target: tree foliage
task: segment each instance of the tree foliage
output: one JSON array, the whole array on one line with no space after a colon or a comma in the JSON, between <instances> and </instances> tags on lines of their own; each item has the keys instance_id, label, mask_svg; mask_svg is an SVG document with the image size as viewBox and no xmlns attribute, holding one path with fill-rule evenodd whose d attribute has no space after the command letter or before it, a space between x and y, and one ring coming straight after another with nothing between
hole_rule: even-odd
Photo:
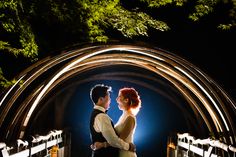
<instances>
[{"instance_id":1,"label":"tree foliage","mask_svg":"<svg viewBox=\"0 0 236 157\"><path fill-rule=\"evenodd\" d=\"M1 10L0 15L1 25L3 29L4 30L9 34L15 34L15 35L18 39L18 41L15 40L11 41L5 41L3 36L0 39L0 50L4 50L7 52L13 53L16 56L20 54L33 60L35 60L37 56L38 52L38 47L35 41L35 37L29 22L28 21L26 17L24 17L24 13L23 8L21 1L9 0L5 0L7 1L1 1L0 4L0 8ZM11 45L10 42L14 42Z\"/></svg>"},{"instance_id":2,"label":"tree foliage","mask_svg":"<svg viewBox=\"0 0 236 157\"><path fill-rule=\"evenodd\" d=\"M225 4L230 5L229 9L228 10L228 15L229 20L227 22L229 23L219 23L217 27L220 29L231 29L231 28L236 26L235 19L236 21L236 1L234 0L230 1L226 0L221 1L217 0L198 0L197 3L197 5L195 7L195 12L190 15L189 14L189 18L195 21L201 20L200 19L200 18L214 11L214 7L219 4Z\"/></svg>"},{"instance_id":3,"label":"tree foliage","mask_svg":"<svg viewBox=\"0 0 236 157\"><path fill-rule=\"evenodd\" d=\"M5 0L0 2L0 53L9 53L17 57L20 55L30 59L32 62L37 60L40 49L41 42L39 39L39 33L35 26L38 20L46 26L44 27L51 26L52 27L56 25L61 27L68 32L76 36L80 36L81 41L85 40L95 42L105 42L109 40L109 34L106 30L115 30L127 38L132 38L136 36L148 36L148 31L150 27L159 31L167 31L171 29L166 22L153 17L149 14L141 10L137 10L125 8L120 0L50 0ZM194 8L192 12L189 16L189 20L198 21L203 17L214 12L214 8L218 5L226 5L228 8L228 15L226 23L219 23L218 28L221 29L232 29L235 27L236 13L236 0L200 0L196 1L184 0L140 0L136 3L142 3L145 7L149 7L153 9L157 9L171 5L178 7L184 7L188 3L194 4ZM0 85L6 87L10 86L16 81L9 81L4 76L1 68L0 71Z\"/></svg>"},{"instance_id":4,"label":"tree foliage","mask_svg":"<svg viewBox=\"0 0 236 157\"><path fill-rule=\"evenodd\" d=\"M162 6L165 6L169 4L175 4L177 6L183 6L184 3L188 1L186 0L140 0L147 3L149 7L154 7L158 8Z\"/></svg>"}]
</instances>

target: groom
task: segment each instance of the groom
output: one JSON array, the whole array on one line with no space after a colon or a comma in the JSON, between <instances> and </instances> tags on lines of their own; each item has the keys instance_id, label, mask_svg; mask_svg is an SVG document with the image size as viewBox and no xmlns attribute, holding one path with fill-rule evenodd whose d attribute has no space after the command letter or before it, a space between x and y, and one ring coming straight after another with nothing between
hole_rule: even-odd
<instances>
[{"instance_id":1,"label":"groom","mask_svg":"<svg viewBox=\"0 0 236 157\"><path fill-rule=\"evenodd\" d=\"M132 143L127 143L125 142L116 135L114 128L114 126L110 118L106 113L110 106L110 101L111 103L110 97L111 87L103 85L104 84L98 84L93 87L90 92L90 97L94 105L93 111L92 111L90 119L90 134L92 142L92 143L99 142L108 142L110 146L96 150L93 150L92 155L92 157L118 157L119 155L119 149L134 151L136 146Z\"/></svg>"}]
</instances>

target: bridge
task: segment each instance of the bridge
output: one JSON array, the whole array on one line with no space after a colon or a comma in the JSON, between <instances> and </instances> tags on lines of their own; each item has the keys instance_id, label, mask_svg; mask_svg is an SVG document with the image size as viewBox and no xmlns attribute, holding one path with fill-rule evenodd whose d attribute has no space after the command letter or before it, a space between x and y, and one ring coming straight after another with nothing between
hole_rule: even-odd
<instances>
[{"instance_id":1,"label":"bridge","mask_svg":"<svg viewBox=\"0 0 236 157\"><path fill-rule=\"evenodd\" d=\"M177 134L177 139L173 140L172 138L169 138L167 149L168 150L167 157L215 157L224 157L222 156L229 157L235 157L236 153L236 147L227 144L216 139L211 139L210 137L206 139L197 139L189 134L190 133L185 133L181 134Z\"/></svg>"},{"instance_id":2,"label":"bridge","mask_svg":"<svg viewBox=\"0 0 236 157\"><path fill-rule=\"evenodd\" d=\"M25 157L38 156L47 157L54 156L55 153L57 157L70 157L70 142L66 142L62 140L65 140L70 141L70 139L68 140L68 137L61 135L63 134L62 130L53 130L55 131L50 131L47 135L43 136L37 136L32 139L32 141L25 141L18 139L16 143L18 145L14 147L9 147L4 142L0 143L1 157ZM210 139L211 138L203 139L196 139L188 133L181 134L177 134L177 139L176 141L169 137L167 148L167 157L223 157L221 156L235 157L236 153L236 147L232 146L233 145L228 145L218 140Z\"/></svg>"},{"instance_id":3,"label":"bridge","mask_svg":"<svg viewBox=\"0 0 236 157\"><path fill-rule=\"evenodd\" d=\"M69 157L70 155L70 145L65 141L69 141L68 137L66 137L65 133L64 135L62 130L52 130L54 131L50 131L47 135L42 135L32 136L32 140L30 141L19 139L18 138L15 144L11 146L7 146L6 143L2 142L0 143L1 157L32 157L36 156L47 157L54 156L65 157Z\"/></svg>"}]
</instances>

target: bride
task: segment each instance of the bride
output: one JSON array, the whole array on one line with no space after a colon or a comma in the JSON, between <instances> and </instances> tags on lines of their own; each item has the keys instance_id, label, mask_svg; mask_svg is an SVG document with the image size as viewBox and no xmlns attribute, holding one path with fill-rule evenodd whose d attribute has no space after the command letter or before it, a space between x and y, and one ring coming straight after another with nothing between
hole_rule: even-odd
<instances>
[{"instance_id":1,"label":"bride","mask_svg":"<svg viewBox=\"0 0 236 157\"><path fill-rule=\"evenodd\" d=\"M115 129L118 136L126 142L129 143L133 143L133 138L135 131L137 123L136 116L141 106L141 100L139 95L137 91L133 88L129 88L125 87L126 88L121 88L119 91L118 97L116 99L119 109L123 111L123 112L118 121L115 125ZM136 153L134 152L123 150L119 150L119 157L137 157ZM93 146L93 148L98 149L109 146L109 143L105 142L95 142Z\"/></svg>"}]
</instances>

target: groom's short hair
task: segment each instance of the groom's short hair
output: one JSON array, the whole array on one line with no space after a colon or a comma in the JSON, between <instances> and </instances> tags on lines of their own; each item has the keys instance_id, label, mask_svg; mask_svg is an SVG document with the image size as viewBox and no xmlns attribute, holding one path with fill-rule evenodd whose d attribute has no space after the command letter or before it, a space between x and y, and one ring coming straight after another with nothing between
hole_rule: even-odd
<instances>
[{"instance_id":1,"label":"groom's short hair","mask_svg":"<svg viewBox=\"0 0 236 157\"><path fill-rule=\"evenodd\" d=\"M107 86L102 84L99 84L95 85L92 89L91 87L90 93L90 97L94 104L95 104L97 103L99 98L101 97L105 97L107 94L107 92L111 92L112 90L113 89L109 86Z\"/></svg>"}]
</instances>

